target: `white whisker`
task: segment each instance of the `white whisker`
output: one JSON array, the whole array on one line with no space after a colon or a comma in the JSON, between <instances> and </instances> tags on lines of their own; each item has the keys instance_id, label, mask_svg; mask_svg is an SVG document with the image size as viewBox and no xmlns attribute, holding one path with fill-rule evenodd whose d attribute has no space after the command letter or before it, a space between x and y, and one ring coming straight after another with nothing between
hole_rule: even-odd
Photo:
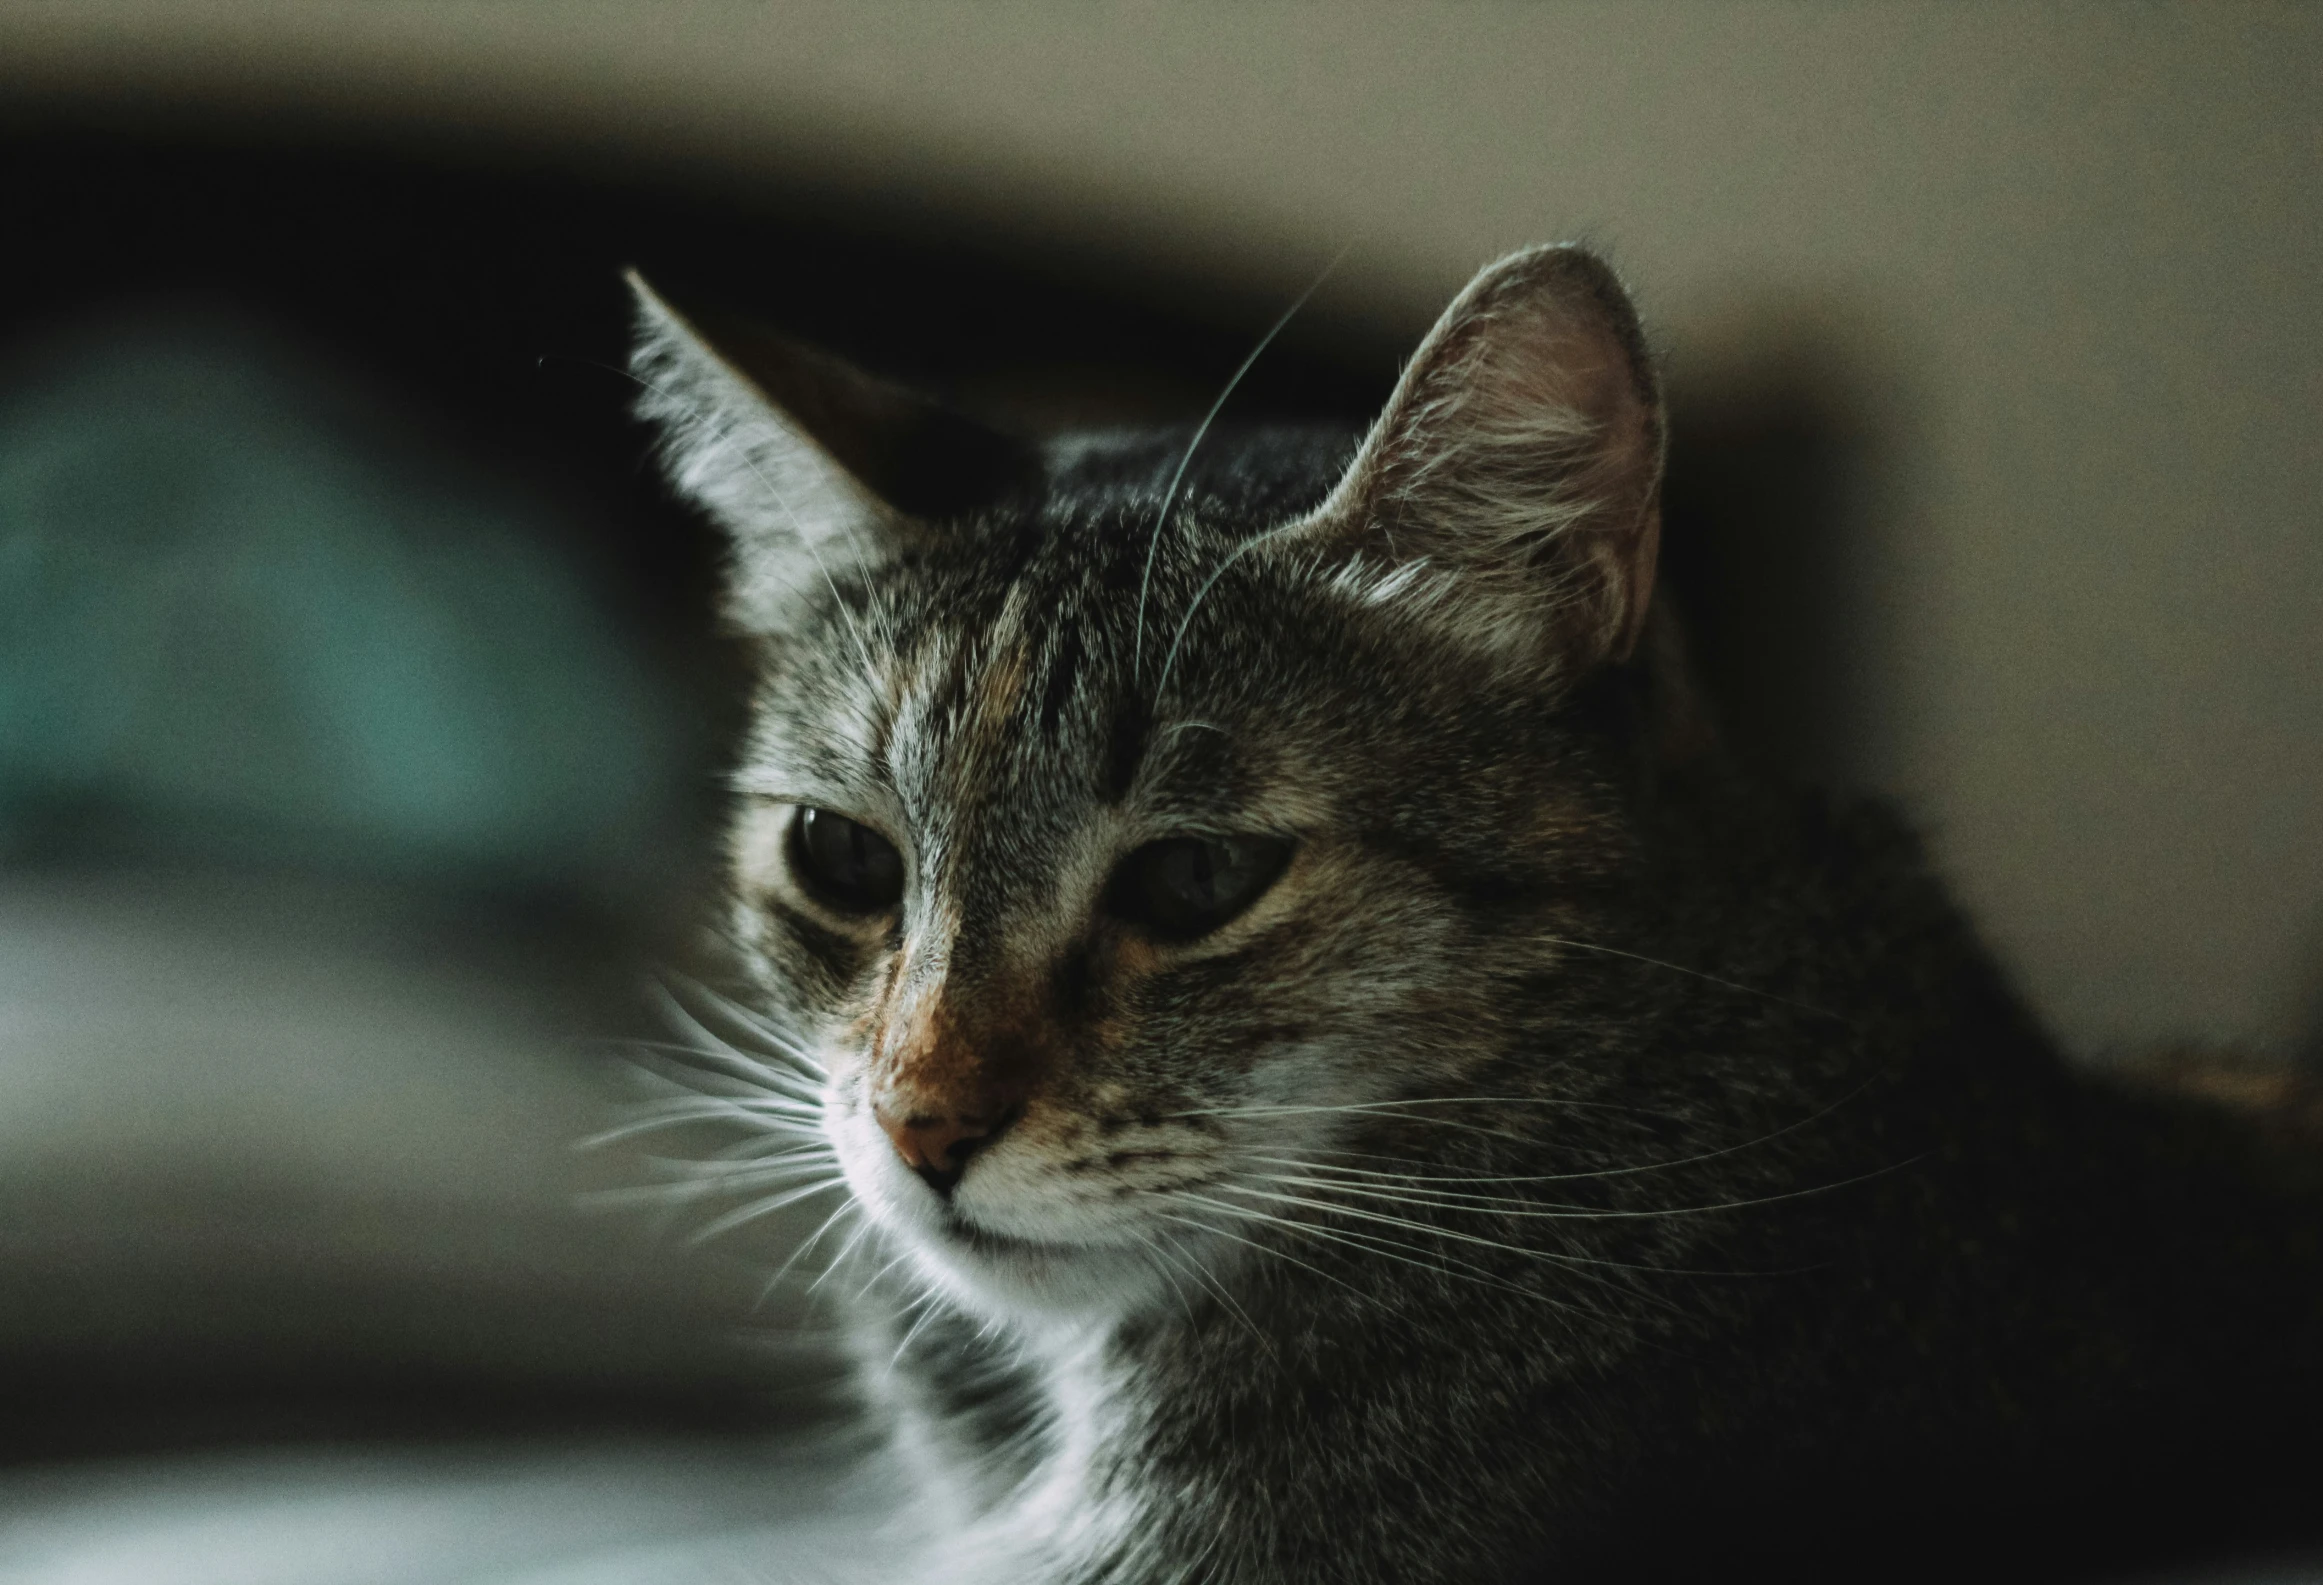
<instances>
[{"instance_id":1,"label":"white whisker","mask_svg":"<svg viewBox=\"0 0 2323 1585\"><path fill-rule=\"evenodd\" d=\"M853 1252L872 1232L872 1223L866 1217L855 1232L840 1248L826 1267L809 1286L808 1293L813 1294L833 1272L839 1269ZM904 1257L901 1253L872 1277L872 1282ZM870 1284L866 1283L863 1292L867 1293Z\"/></svg>"},{"instance_id":2,"label":"white whisker","mask_svg":"<svg viewBox=\"0 0 2323 1585\"><path fill-rule=\"evenodd\" d=\"M1352 244L1335 256L1268 329L1230 377L1198 425L1180 457L1157 512L1140 583L1133 637L1133 682L1142 680L1142 641L1151 579L1160 541L1167 528L1169 515L1191 460L1229 399L1267 348L1328 279L1351 249Z\"/></svg>"},{"instance_id":3,"label":"white whisker","mask_svg":"<svg viewBox=\"0 0 2323 1585\"><path fill-rule=\"evenodd\" d=\"M891 1357L890 1366L900 1363L910 1345L920 1332L942 1309L934 1290L930 1289L923 1292L906 1306L903 1313L908 1314L915 1308L921 1312L899 1340Z\"/></svg>"},{"instance_id":4,"label":"white whisker","mask_svg":"<svg viewBox=\"0 0 2323 1585\"><path fill-rule=\"evenodd\" d=\"M1259 1328L1223 1282L1204 1270L1200 1262L1189 1255L1185 1257L1185 1266L1198 1285L1215 1297L1240 1323L1263 1349L1270 1353L1274 1351L1274 1344ZM1140 1240L1159 1253L1167 1252L1157 1240Z\"/></svg>"},{"instance_id":5,"label":"white whisker","mask_svg":"<svg viewBox=\"0 0 2323 1585\"><path fill-rule=\"evenodd\" d=\"M710 1003L719 1011L763 1039L778 1052L796 1062L819 1079L827 1077L825 1068L797 1036L778 1027L763 1013L699 980L674 971L663 971L664 983L672 980L683 981L691 993Z\"/></svg>"},{"instance_id":6,"label":"white whisker","mask_svg":"<svg viewBox=\"0 0 2323 1585\"><path fill-rule=\"evenodd\" d=\"M1551 935L1537 935L1531 938L1546 944L1622 958L1688 976L1737 992L1758 997L1820 1016L1837 1020L1842 1016L1827 1009L1662 959L1616 947Z\"/></svg>"},{"instance_id":7,"label":"white whisker","mask_svg":"<svg viewBox=\"0 0 2323 1585\"><path fill-rule=\"evenodd\" d=\"M719 1216L695 1231L686 1242L698 1245L749 1223L779 1212L796 1203L843 1186L844 1176L834 1172L829 1176L754 1202Z\"/></svg>"},{"instance_id":8,"label":"white whisker","mask_svg":"<svg viewBox=\"0 0 2323 1585\"><path fill-rule=\"evenodd\" d=\"M1207 1224L1182 1214L1158 1212L1162 1219L1193 1227L1209 1235L1227 1239L1272 1257L1280 1259L1361 1297L1371 1297L1343 1280L1275 1248ZM1268 1222L1275 1221L1230 1205L1214 1204L1213 1208L1225 1214Z\"/></svg>"},{"instance_id":9,"label":"white whisker","mask_svg":"<svg viewBox=\"0 0 2323 1585\"><path fill-rule=\"evenodd\" d=\"M1251 536L1226 555L1198 588L1176 630L1154 693L1156 710L1164 698L1176 657L1194 617L1212 590L1234 563L1251 551L1306 526L1304 519L1279 525Z\"/></svg>"},{"instance_id":10,"label":"white whisker","mask_svg":"<svg viewBox=\"0 0 2323 1585\"><path fill-rule=\"evenodd\" d=\"M645 1071L666 1080L669 1063L648 1059L675 1058L676 1065L691 1073L712 1073L757 1090L768 1090L803 1104L819 1101L820 1085L805 1073L792 1073L766 1066L746 1057L737 1062L735 1052L706 1050L698 1044L672 1041L631 1041L625 1048Z\"/></svg>"},{"instance_id":11,"label":"white whisker","mask_svg":"<svg viewBox=\"0 0 2323 1585\"><path fill-rule=\"evenodd\" d=\"M801 1241L766 1280L761 1289L759 1302L764 1303L798 1263L805 1258L838 1223L857 1209L850 1196L844 1199L807 1238Z\"/></svg>"},{"instance_id":12,"label":"white whisker","mask_svg":"<svg viewBox=\"0 0 2323 1585\"><path fill-rule=\"evenodd\" d=\"M1294 1220L1250 1207L1240 1207L1199 1196L1186 1196L1211 1209L1260 1225L1278 1228L1294 1235L1318 1239L1369 1255L1386 1258L1447 1279L1472 1281L1561 1309L1590 1313L1585 1308L1503 1280L1469 1263L1451 1261L1440 1251L1432 1251L1375 1234L1319 1226L1314 1223ZM1352 1285L1334 1278L1340 1285L1360 1294ZM1279 1249L1268 1251L1289 1260Z\"/></svg>"},{"instance_id":13,"label":"white whisker","mask_svg":"<svg viewBox=\"0 0 2323 1585\"><path fill-rule=\"evenodd\" d=\"M690 1031L699 1038L704 1052L734 1058L751 1074L773 1078L780 1072L711 1029L678 997L664 978L656 978L650 983L663 1009L684 1031ZM774 1054L796 1063L805 1063L804 1053L785 1040L777 1045Z\"/></svg>"}]
</instances>

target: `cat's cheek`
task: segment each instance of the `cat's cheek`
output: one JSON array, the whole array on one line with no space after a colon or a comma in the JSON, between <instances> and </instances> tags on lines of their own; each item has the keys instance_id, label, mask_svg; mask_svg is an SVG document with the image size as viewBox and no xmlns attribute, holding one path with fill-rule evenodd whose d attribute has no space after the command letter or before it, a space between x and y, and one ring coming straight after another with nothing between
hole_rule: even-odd
<instances>
[{"instance_id":1,"label":"cat's cheek","mask_svg":"<svg viewBox=\"0 0 2323 1585\"><path fill-rule=\"evenodd\" d=\"M729 841L729 859L736 886L743 896L761 900L773 889L786 866L785 851L788 826L793 813L792 805L781 803L755 802L747 803L736 818Z\"/></svg>"}]
</instances>

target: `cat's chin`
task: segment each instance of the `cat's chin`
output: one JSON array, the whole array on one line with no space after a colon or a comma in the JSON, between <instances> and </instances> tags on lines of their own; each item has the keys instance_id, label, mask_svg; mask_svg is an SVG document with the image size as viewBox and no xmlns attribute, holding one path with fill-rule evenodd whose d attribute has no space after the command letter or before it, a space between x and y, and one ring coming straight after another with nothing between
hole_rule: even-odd
<instances>
[{"instance_id":1,"label":"cat's chin","mask_svg":"<svg viewBox=\"0 0 2323 1585\"><path fill-rule=\"evenodd\" d=\"M922 1275L964 1309L986 1320L1068 1330L1125 1320L1165 1299L1169 1289L1154 1256L1131 1238L1107 1239L1103 1229L1067 1229L1096 1236L1041 1236L1048 1228L1036 1222L1032 1228L995 1227L995 1207L977 1207L975 1193L942 1200L900 1163L865 1118L852 1115L831 1130L835 1150L855 1201Z\"/></svg>"},{"instance_id":2,"label":"cat's chin","mask_svg":"<svg viewBox=\"0 0 2323 1585\"><path fill-rule=\"evenodd\" d=\"M1051 1241L995 1230L932 1199L905 1194L886 1201L878 1217L890 1236L909 1252L918 1270L964 1309L989 1320L1048 1328L1119 1322L1155 1303L1161 1295L1161 1281L1150 1258L1133 1248L1096 1243Z\"/></svg>"},{"instance_id":3,"label":"cat's chin","mask_svg":"<svg viewBox=\"0 0 2323 1585\"><path fill-rule=\"evenodd\" d=\"M922 1271L965 1309L993 1320L1047 1326L1116 1322L1143 1310L1160 1296L1160 1280L1150 1259L1133 1249L1097 1244L1047 1242L996 1232L949 1211L890 1231L905 1243Z\"/></svg>"}]
</instances>

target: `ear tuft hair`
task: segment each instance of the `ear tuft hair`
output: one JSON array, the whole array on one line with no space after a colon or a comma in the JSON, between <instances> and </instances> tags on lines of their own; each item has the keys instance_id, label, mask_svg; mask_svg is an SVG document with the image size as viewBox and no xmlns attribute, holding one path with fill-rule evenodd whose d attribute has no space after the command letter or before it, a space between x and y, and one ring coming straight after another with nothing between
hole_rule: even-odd
<instances>
[{"instance_id":1,"label":"ear tuft hair","mask_svg":"<svg viewBox=\"0 0 2323 1585\"><path fill-rule=\"evenodd\" d=\"M831 587L848 571L899 554L946 519L1006 494L1032 465L1030 450L911 392L874 379L827 353L765 332L737 330L714 343L631 270L626 277L638 305L631 370L642 386L636 411L661 430L663 467L675 489L704 508L729 536L733 552L726 599L729 617L745 631L770 632L783 628L801 594Z\"/></svg>"},{"instance_id":2,"label":"ear tuft hair","mask_svg":"<svg viewBox=\"0 0 2323 1585\"><path fill-rule=\"evenodd\" d=\"M1550 245L1514 254L1482 270L1431 329L1343 480L1294 541L1325 544L1371 570L1357 578L1372 598L1393 587L1429 590L1428 617L1490 651L1575 672L1629 655L1645 625L1658 547L1664 420L1659 388L1634 310L1608 265L1579 247ZM1423 562L1433 576L1401 575Z\"/></svg>"},{"instance_id":3,"label":"ear tuft hair","mask_svg":"<svg viewBox=\"0 0 2323 1585\"><path fill-rule=\"evenodd\" d=\"M745 631L775 631L800 595L874 555L898 526L896 514L724 357L633 270L625 276L638 304L631 371L642 386L635 410L661 430L661 461L676 491L700 505L728 534L733 550L726 601L729 618Z\"/></svg>"}]
</instances>

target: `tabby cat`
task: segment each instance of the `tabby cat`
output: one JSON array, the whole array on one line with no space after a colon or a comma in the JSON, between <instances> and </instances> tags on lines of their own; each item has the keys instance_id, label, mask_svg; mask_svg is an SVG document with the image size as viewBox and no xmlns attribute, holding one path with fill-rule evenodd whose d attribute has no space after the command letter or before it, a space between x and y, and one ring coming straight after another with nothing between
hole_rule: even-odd
<instances>
[{"instance_id":1,"label":"tabby cat","mask_svg":"<svg viewBox=\"0 0 2323 1585\"><path fill-rule=\"evenodd\" d=\"M1792 1574L1895 1577L2049 1515L2060 1548L2225 1512L2219 1453L2312 1457L2323 1320L2314 1158L2219 1109L2069 1073L1887 811L1763 786L1721 749L1655 580L1665 413L1636 313L1608 266L1578 247L1536 247L1485 268L1431 330L1369 432L1092 433L1019 443L803 348L779 347L744 371L641 283L637 372L673 483L730 537L726 610L760 667L731 840L732 927L769 1052L758 1116L796 1171L843 1177L867 1379L935 1518L923 1576L940 1580L1413 1582L1686 1575L1778 1558ZM2032 1549L1981 1558L1985 1575L2055 1559Z\"/></svg>"}]
</instances>

